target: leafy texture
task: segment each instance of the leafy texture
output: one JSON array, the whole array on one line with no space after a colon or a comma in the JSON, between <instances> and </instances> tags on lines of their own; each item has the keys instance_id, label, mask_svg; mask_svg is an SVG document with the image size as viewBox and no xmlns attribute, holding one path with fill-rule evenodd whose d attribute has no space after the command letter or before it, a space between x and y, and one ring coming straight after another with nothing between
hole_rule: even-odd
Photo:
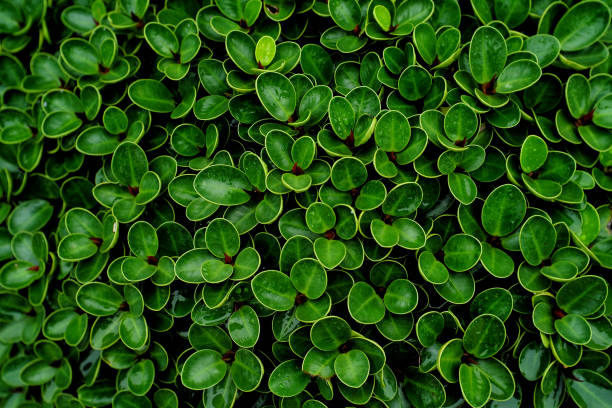
<instances>
[{"instance_id":1,"label":"leafy texture","mask_svg":"<svg viewBox=\"0 0 612 408\"><path fill-rule=\"evenodd\" d=\"M612 405L612 299L609 276L612 269L612 67L611 2L602 0L213 0L82 0L76 1L0 0L0 408L205 408L468 407L603 408Z\"/></svg>"}]
</instances>

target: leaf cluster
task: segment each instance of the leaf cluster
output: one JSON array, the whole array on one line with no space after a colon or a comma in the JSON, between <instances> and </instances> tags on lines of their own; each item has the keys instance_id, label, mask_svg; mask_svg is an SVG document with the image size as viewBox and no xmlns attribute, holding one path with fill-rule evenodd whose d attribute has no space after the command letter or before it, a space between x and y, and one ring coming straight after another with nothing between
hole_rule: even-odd
<instances>
[{"instance_id":1,"label":"leaf cluster","mask_svg":"<svg viewBox=\"0 0 612 408\"><path fill-rule=\"evenodd\" d=\"M0 406L8 408L129 408L331 407L410 408L474 407L601 408L612 405L612 299L609 272L612 268L612 3L602 0L163 0L0 0Z\"/></svg>"}]
</instances>

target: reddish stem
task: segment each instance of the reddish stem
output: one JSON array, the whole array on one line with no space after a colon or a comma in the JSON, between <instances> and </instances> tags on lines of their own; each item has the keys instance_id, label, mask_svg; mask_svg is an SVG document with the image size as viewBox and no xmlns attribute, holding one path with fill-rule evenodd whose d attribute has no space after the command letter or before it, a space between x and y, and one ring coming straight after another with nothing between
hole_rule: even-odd
<instances>
[{"instance_id":1,"label":"reddish stem","mask_svg":"<svg viewBox=\"0 0 612 408\"><path fill-rule=\"evenodd\" d=\"M136 187L128 186L128 192L133 196L137 196L139 192L139 187Z\"/></svg>"},{"instance_id":2,"label":"reddish stem","mask_svg":"<svg viewBox=\"0 0 612 408\"><path fill-rule=\"evenodd\" d=\"M594 109L592 110L581 117L574 122L575 126L578 127L588 125L592 123L592 121L594 113Z\"/></svg>"}]
</instances>

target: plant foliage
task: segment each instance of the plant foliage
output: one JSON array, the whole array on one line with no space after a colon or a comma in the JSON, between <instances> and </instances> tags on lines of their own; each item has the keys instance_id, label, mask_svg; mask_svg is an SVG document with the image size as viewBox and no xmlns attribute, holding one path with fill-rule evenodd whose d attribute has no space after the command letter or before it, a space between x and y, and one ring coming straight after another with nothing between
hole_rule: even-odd
<instances>
[{"instance_id":1,"label":"plant foliage","mask_svg":"<svg viewBox=\"0 0 612 408\"><path fill-rule=\"evenodd\" d=\"M0 0L0 406L6 408L153 407L410 408L472 407L611 408L612 296L608 277L612 266L612 57L611 2L607 0L78 0Z\"/></svg>"}]
</instances>

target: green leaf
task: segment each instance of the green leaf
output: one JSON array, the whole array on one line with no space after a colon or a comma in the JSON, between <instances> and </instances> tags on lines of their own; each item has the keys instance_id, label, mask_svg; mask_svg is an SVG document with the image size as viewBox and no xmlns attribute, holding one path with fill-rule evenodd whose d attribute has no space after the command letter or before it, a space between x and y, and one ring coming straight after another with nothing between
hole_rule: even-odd
<instances>
[{"instance_id":1,"label":"green leaf","mask_svg":"<svg viewBox=\"0 0 612 408\"><path fill-rule=\"evenodd\" d=\"M444 129L448 137L454 142L460 142L464 144L466 140L472 137L476 132L478 125L478 119L473 110L463 103L459 103L452 106L447 112L444 118Z\"/></svg>"},{"instance_id":2,"label":"green leaf","mask_svg":"<svg viewBox=\"0 0 612 408\"><path fill-rule=\"evenodd\" d=\"M89 258L98 252L98 247L90 237L84 234L70 234L61 240L58 246L58 256L65 261L74 262Z\"/></svg>"},{"instance_id":3,"label":"green leaf","mask_svg":"<svg viewBox=\"0 0 612 408\"><path fill-rule=\"evenodd\" d=\"M63 24L75 31L83 34L92 30L96 27L95 20L92 15L91 10L85 7L76 5L65 8L61 16Z\"/></svg>"},{"instance_id":4,"label":"green leaf","mask_svg":"<svg viewBox=\"0 0 612 408\"><path fill-rule=\"evenodd\" d=\"M202 398L204 403L208 405L215 403L216 404L223 404L222 407L231 407L237 395L237 388L231 376L232 375L226 375L219 383L203 391Z\"/></svg>"},{"instance_id":5,"label":"green leaf","mask_svg":"<svg viewBox=\"0 0 612 408\"><path fill-rule=\"evenodd\" d=\"M428 347L434 344L438 336L442 331L444 327L444 319L441 313L434 311L429 311L420 316L416 325L416 335L418 340L424 347Z\"/></svg>"},{"instance_id":6,"label":"green leaf","mask_svg":"<svg viewBox=\"0 0 612 408\"><path fill-rule=\"evenodd\" d=\"M332 60L328 53L320 46L314 43L309 43L302 47L300 58L300 65L304 73L312 75L318 84L328 84L332 79L334 72L334 65Z\"/></svg>"},{"instance_id":7,"label":"green leaf","mask_svg":"<svg viewBox=\"0 0 612 408\"><path fill-rule=\"evenodd\" d=\"M471 40L469 50L469 63L471 72L474 79L480 84L484 84L488 83L495 77L499 76L506 64L507 50L505 41L501 33L493 27L489 26L481 26L474 33Z\"/></svg>"},{"instance_id":8,"label":"green leaf","mask_svg":"<svg viewBox=\"0 0 612 408\"><path fill-rule=\"evenodd\" d=\"M22 381L26 384L31 385L42 385L52 380L55 376L58 370L56 367L52 367L49 363L42 360L34 360L21 369L20 373L20 377Z\"/></svg>"},{"instance_id":9,"label":"green leaf","mask_svg":"<svg viewBox=\"0 0 612 408\"><path fill-rule=\"evenodd\" d=\"M548 66L556 60L559 54L561 46L559 40L555 37L549 34L536 34L525 39L522 50L531 52L535 54L538 60L538 63L542 68Z\"/></svg>"},{"instance_id":10,"label":"green leaf","mask_svg":"<svg viewBox=\"0 0 612 408\"><path fill-rule=\"evenodd\" d=\"M157 406L167 408L178 408L178 398L175 392L167 388L160 388L154 393L153 398L154 401Z\"/></svg>"},{"instance_id":11,"label":"green leaf","mask_svg":"<svg viewBox=\"0 0 612 408\"><path fill-rule=\"evenodd\" d=\"M389 31L391 27L391 15L389 11L385 6L381 5L376 5L373 10L374 19L379 25L383 31Z\"/></svg>"},{"instance_id":12,"label":"green leaf","mask_svg":"<svg viewBox=\"0 0 612 408\"><path fill-rule=\"evenodd\" d=\"M309 124L315 124L321 121L328 112L328 107L333 94L330 88L325 85L317 85L306 92L301 99L298 111L298 117L299 115L298 123L301 123L305 121Z\"/></svg>"},{"instance_id":13,"label":"green leaf","mask_svg":"<svg viewBox=\"0 0 612 408\"><path fill-rule=\"evenodd\" d=\"M137 350L143 347L148 339L149 333L147 324L144 316L136 316L128 312L122 319L119 329L119 333L122 340L125 345L133 350Z\"/></svg>"},{"instance_id":14,"label":"green leaf","mask_svg":"<svg viewBox=\"0 0 612 408\"><path fill-rule=\"evenodd\" d=\"M151 360L142 360L132 366L127 373L127 380L128 388L133 394L141 396L145 395L151 388L155 379L155 367Z\"/></svg>"},{"instance_id":15,"label":"green leaf","mask_svg":"<svg viewBox=\"0 0 612 408\"><path fill-rule=\"evenodd\" d=\"M254 248L248 247L240 251L235 259L232 277L233 280L239 280L246 279L250 277L257 271L259 267L261 262L261 258L258 252Z\"/></svg>"},{"instance_id":16,"label":"green leaf","mask_svg":"<svg viewBox=\"0 0 612 408\"><path fill-rule=\"evenodd\" d=\"M317 203L310 204L306 212L306 222L310 230L315 233L322 234L332 229L336 223L336 216L333 209L325 203Z\"/></svg>"},{"instance_id":17,"label":"green leaf","mask_svg":"<svg viewBox=\"0 0 612 408\"><path fill-rule=\"evenodd\" d=\"M118 134L122 133L126 131L128 126L128 119L124 112L118 108L114 107L108 107L104 112L103 116L103 120L104 126L109 133L114 134Z\"/></svg>"},{"instance_id":18,"label":"green leaf","mask_svg":"<svg viewBox=\"0 0 612 408\"><path fill-rule=\"evenodd\" d=\"M281 363L271 373L268 381L268 385L272 393L280 397L292 397L298 394L304 390L310 381L310 377L302 371L296 360L289 360Z\"/></svg>"},{"instance_id":19,"label":"green leaf","mask_svg":"<svg viewBox=\"0 0 612 408\"><path fill-rule=\"evenodd\" d=\"M444 264L438 261L432 253L428 251L425 251L419 256L418 261L419 271L425 280L433 284L443 284L447 282L449 278L449 273L447 269Z\"/></svg>"},{"instance_id":20,"label":"green leaf","mask_svg":"<svg viewBox=\"0 0 612 408\"><path fill-rule=\"evenodd\" d=\"M183 365L181 373L181 381L186 388L197 390L202 390L212 387L220 382L223 378L228 368L226 363L224 362L220 353L214 350L207 349L197 351L189 356Z\"/></svg>"},{"instance_id":21,"label":"green leaf","mask_svg":"<svg viewBox=\"0 0 612 408\"><path fill-rule=\"evenodd\" d=\"M419 372L416 368L408 368L408 372L403 389L405 396L414 406L419 408L432 407L441 408L446 400L446 393L443 386L437 378L431 374Z\"/></svg>"},{"instance_id":22,"label":"green leaf","mask_svg":"<svg viewBox=\"0 0 612 408\"><path fill-rule=\"evenodd\" d=\"M47 137L52 138L58 138L69 134L79 129L83 122L72 112L53 112L46 116L42 124L42 130ZM2 132L2 138L5 139L14 138L15 136L9 134L9 130L7 130ZM15 130L15 126L9 129L11 130Z\"/></svg>"},{"instance_id":23,"label":"green leaf","mask_svg":"<svg viewBox=\"0 0 612 408\"><path fill-rule=\"evenodd\" d=\"M461 339L452 339L440 347L437 358L437 368L443 378L450 383L456 383L459 379L459 368L462 362L462 358L464 353L463 344Z\"/></svg>"},{"instance_id":24,"label":"green leaf","mask_svg":"<svg viewBox=\"0 0 612 408\"><path fill-rule=\"evenodd\" d=\"M489 378L491 385L491 399L503 401L512 397L516 389L515 380L512 373L506 365L500 361L494 358L489 359L478 360L478 366L485 374Z\"/></svg>"},{"instance_id":25,"label":"green leaf","mask_svg":"<svg viewBox=\"0 0 612 408\"><path fill-rule=\"evenodd\" d=\"M472 203L476 198L478 192L477 187L473 180L468 176L464 174L460 173L452 173L448 175L448 183L449 189L455 198L463 204L468 205Z\"/></svg>"},{"instance_id":26,"label":"green leaf","mask_svg":"<svg viewBox=\"0 0 612 408\"><path fill-rule=\"evenodd\" d=\"M588 113L589 109L591 108L590 93L591 92L590 85L586 77L580 74L573 74L568 79L565 91L565 96L570 114L577 119Z\"/></svg>"},{"instance_id":27,"label":"green leaf","mask_svg":"<svg viewBox=\"0 0 612 408\"><path fill-rule=\"evenodd\" d=\"M541 138L534 135L529 135L524 141L521 148L520 157L520 162L522 170L527 173L533 172L539 169L545 162L548 154L548 149L545 141Z\"/></svg>"},{"instance_id":28,"label":"green leaf","mask_svg":"<svg viewBox=\"0 0 612 408\"><path fill-rule=\"evenodd\" d=\"M339 96L335 96L330 100L329 107L329 117L332 128L338 137L343 140L347 138L353 130L355 123L355 113L351 104L346 98Z\"/></svg>"},{"instance_id":29,"label":"green leaf","mask_svg":"<svg viewBox=\"0 0 612 408\"><path fill-rule=\"evenodd\" d=\"M251 285L254 295L260 303L271 309L281 311L289 310L293 307L297 293L289 277L283 273L278 271L269 270L258 274L251 280Z\"/></svg>"},{"instance_id":30,"label":"green leaf","mask_svg":"<svg viewBox=\"0 0 612 408\"><path fill-rule=\"evenodd\" d=\"M314 243L314 251L317 258L327 269L332 269L339 265L344 260L347 253L347 248L343 243L337 240L322 238L317 238Z\"/></svg>"},{"instance_id":31,"label":"green leaf","mask_svg":"<svg viewBox=\"0 0 612 408\"><path fill-rule=\"evenodd\" d=\"M12 234L16 234L23 231L34 232L39 230L47 224L51 218L54 210L52 205L48 201L41 199L33 199L29 200L23 201L15 207L8 217L7 222L8 231Z\"/></svg>"},{"instance_id":32,"label":"green leaf","mask_svg":"<svg viewBox=\"0 0 612 408\"><path fill-rule=\"evenodd\" d=\"M359 25L361 18L361 12L359 4L354 0L332 0L329 6L329 11L332 18L337 25L344 30L348 31L352 31L355 27Z\"/></svg>"},{"instance_id":33,"label":"green leaf","mask_svg":"<svg viewBox=\"0 0 612 408\"><path fill-rule=\"evenodd\" d=\"M577 51L583 49L597 41L607 30L610 23L610 8L600 1L589 1L578 3L569 9L558 21L554 29L553 35L560 40L562 51Z\"/></svg>"},{"instance_id":34,"label":"green leaf","mask_svg":"<svg viewBox=\"0 0 612 408\"><path fill-rule=\"evenodd\" d=\"M317 299L324 293L327 286L327 275L325 270L317 260L309 258L303 258L296 262L291 269L290 275L290 279L297 291L305 295L310 299Z\"/></svg>"},{"instance_id":35,"label":"green leaf","mask_svg":"<svg viewBox=\"0 0 612 408\"><path fill-rule=\"evenodd\" d=\"M129 391L125 390L117 393L113 398L112 404L116 407L120 408L123 407L127 407L135 405L146 405L151 403L145 396L138 396L133 394Z\"/></svg>"},{"instance_id":36,"label":"green leaf","mask_svg":"<svg viewBox=\"0 0 612 408\"><path fill-rule=\"evenodd\" d=\"M466 351L478 358L487 358L496 354L502 347L504 343L506 330L504 324L497 316L489 314L482 314L477 317L469 324L464 333L463 342Z\"/></svg>"},{"instance_id":37,"label":"green leaf","mask_svg":"<svg viewBox=\"0 0 612 408\"><path fill-rule=\"evenodd\" d=\"M410 140L411 133L411 129L405 116L397 111L388 111L380 117L376 124L375 133L375 140L377 144L383 151L390 152L400 152L407 146Z\"/></svg>"},{"instance_id":38,"label":"green leaf","mask_svg":"<svg viewBox=\"0 0 612 408\"><path fill-rule=\"evenodd\" d=\"M593 123L598 126L608 129L612 128L612 122L609 117L612 106L612 98L609 96L605 96L597 102L594 108L593 117Z\"/></svg>"},{"instance_id":39,"label":"green leaf","mask_svg":"<svg viewBox=\"0 0 612 408\"><path fill-rule=\"evenodd\" d=\"M88 313L97 316L108 316L115 313L123 302L123 298L117 290L110 286L100 282L93 282L82 286L76 294L76 300L80 307Z\"/></svg>"},{"instance_id":40,"label":"green leaf","mask_svg":"<svg viewBox=\"0 0 612 408\"><path fill-rule=\"evenodd\" d=\"M416 288L413 283L406 279L396 279L387 286L383 299L386 307L391 312L397 314L404 314L412 312L416 308L418 300L418 293Z\"/></svg>"},{"instance_id":41,"label":"green leaf","mask_svg":"<svg viewBox=\"0 0 612 408\"><path fill-rule=\"evenodd\" d=\"M217 95L210 95L204 97L197 100L193 108L195 117L200 120L213 120L227 112L229 104L229 100L223 96Z\"/></svg>"},{"instance_id":42,"label":"green leaf","mask_svg":"<svg viewBox=\"0 0 612 408\"><path fill-rule=\"evenodd\" d=\"M540 66L536 62L529 60L518 60L511 63L504 68L497 79L495 85L495 91L502 94L506 94L513 93L531 86L539 80L542 74Z\"/></svg>"},{"instance_id":43,"label":"green leaf","mask_svg":"<svg viewBox=\"0 0 612 408\"><path fill-rule=\"evenodd\" d=\"M427 70L417 65L412 65L405 69L401 74L398 81L398 91L402 97L409 101L415 101L424 97L430 89L432 84L432 78Z\"/></svg>"},{"instance_id":44,"label":"green leaf","mask_svg":"<svg viewBox=\"0 0 612 408\"><path fill-rule=\"evenodd\" d=\"M425 233L422 227L417 222L407 218L402 218L395 220L392 224L393 228L399 232L399 238L398 245L403 248L412 250L422 248L425 244Z\"/></svg>"},{"instance_id":45,"label":"green leaf","mask_svg":"<svg viewBox=\"0 0 612 408\"><path fill-rule=\"evenodd\" d=\"M215 260L206 260L202 265L202 269L201 274L205 281L211 283L220 283L226 280L232 275L233 271L232 265L223 261Z\"/></svg>"},{"instance_id":46,"label":"green leaf","mask_svg":"<svg viewBox=\"0 0 612 408\"><path fill-rule=\"evenodd\" d=\"M113 155L111 166L114 177L121 183L129 187L138 187L143 176L148 169L148 163L146 155L142 149L136 143L130 142L124 142L118 146Z\"/></svg>"},{"instance_id":47,"label":"green leaf","mask_svg":"<svg viewBox=\"0 0 612 408\"><path fill-rule=\"evenodd\" d=\"M319 377L323 379L329 379L335 375L334 368L334 363L339 353L337 350L329 351L323 351L313 347L305 354L302 366L302 370L309 375Z\"/></svg>"},{"instance_id":48,"label":"green leaf","mask_svg":"<svg viewBox=\"0 0 612 408\"><path fill-rule=\"evenodd\" d=\"M460 272L466 271L475 266L479 259L481 254L481 246L479 241L470 235L464 234L456 234L449 238L444 247L444 264L453 271Z\"/></svg>"},{"instance_id":49,"label":"green leaf","mask_svg":"<svg viewBox=\"0 0 612 408\"><path fill-rule=\"evenodd\" d=\"M30 286L33 282L41 277L44 273L44 269L24 261L16 260L5 263L0 270L0 285L6 289L17 290Z\"/></svg>"},{"instance_id":50,"label":"green leaf","mask_svg":"<svg viewBox=\"0 0 612 408\"><path fill-rule=\"evenodd\" d=\"M100 57L98 52L94 46L89 42L83 39L77 38L70 38L62 43L60 47L60 52L63 60L70 68L83 75L96 75L99 71Z\"/></svg>"},{"instance_id":51,"label":"green leaf","mask_svg":"<svg viewBox=\"0 0 612 408\"><path fill-rule=\"evenodd\" d=\"M498 317L503 321L506 321L511 314L514 302L511 294L508 290L500 288L489 288L479 293L473 300L470 305L470 310L472 315L475 316L483 314L492 314Z\"/></svg>"},{"instance_id":52,"label":"green leaf","mask_svg":"<svg viewBox=\"0 0 612 408\"><path fill-rule=\"evenodd\" d=\"M369 361L365 353L359 350L351 350L347 352L339 354L334 363L334 370L336 375L340 381L350 387L355 388L361 387L364 384L368 377L370 368Z\"/></svg>"},{"instance_id":53,"label":"green leaf","mask_svg":"<svg viewBox=\"0 0 612 408\"><path fill-rule=\"evenodd\" d=\"M349 293L347 303L351 317L358 322L364 324L373 324L383 319L385 311L385 307L383 301L378 295L373 287L364 282L357 282L351 289Z\"/></svg>"},{"instance_id":54,"label":"green leaf","mask_svg":"<svg viewBox=\"0 0 612 408\"><path fill-rule=\"evenodd\" d=\"M351 335L351 327L342 319L335 316L330 316L319 320L312 325L310 332L310 338L314 346L323 351L334 351L348 341Z\"/></svg>"},{"instance_id":55,"label":"green leaf","mask_svg":"<svg viewBox=\"0 0 612 408\"><path fill-rule=\"evenodd\" d=\"M557 303L565 312L580 315L587 316L593 313L599 309L606 299L608 295L608 288L604 281L601 277L592 275L587 275L568 282L561 287L557 293Z\"/></svg>"},{"instance_id":56,"label":"green leaf","mask_svg":"<svg viewBox=\"0 0 612 408\"><path fill-rule=\"evenodd\" d=\"M428 65L432 64L436 57L436 34L433 27L428 23L421 23L415 27L414 34L414 38L415 44L419 53L424 60Z\"/></svg>"},{"instance_id":57,"label":"green leaf","mask_svg":"<svg viewBox=\"0 0 612 408\"><path fill-rule=\"evenodd\" d=\"M76 141L76 149L80 152L85 154L94 156L112 154L119 144L119 137L109 134L102 126L92 126L80 133Z\"/></svg>"},{"instance_id":58,"label":"green leaf","mask_svg":"<svg viewBox=\"0 0 612 408\"><path fill-rule=\"evenodd\" d=\"M237 388L245 392L250 392L258 387L264 374L264 368L261 361L252 351L245 349L239 349L234 356L234 360L230 368L231 377Z\"/></svg>"},{"instance_id":59,"label":"green leaf","mask_svg":"<svg viewBox=\"0 0 612 408\"><path fill-rule=\"evenodd\" d=\"M574 402L579 406L583 408L592 408L605 405L611 396L611 384L609 380L597 372L581 368L572 371L572 376L564 381L568 392Z\"/></svg>"},{"instance_id":60,"label":"green leaf","mask_svg":"<svg viewBox=\"0 0 612 408\"><path fill-rule=\"evenodd\" d=\"M489 399L491 392L491 383L489 379L480 367L476 365L461 364L459 368L459 381L462 394L465 399L472 407L477 408L484 406Z\"/></svg>"},{"instance_id":61,"label":"green leaf","mask_svg":"<svg viewBox=\"0 0 612 408\"><path fill-rule=\"evenodd\" d=\"M241 347L250 348L254 346L259 338L260 330L259 320L255 311L250 306L245 305L233 313L228 320L228 330L234 342Z\"/></svg>"},{"instance_id":62,"label":"green leaf","mask_svg":"<svg viewBox=\"0 0 612 408\"><path fill-rule=\"evenodd\" d=\"M255 72L258 66L255 57L256 44L252 38L247 34L238 30L233 30L225 38L225 42L227 53L234 63L243 71L250 74Z\"/></svg>"},{"instance_id":63,"label":"green leaf","mask_svg":"<svg viewBox=\"0 0 612 408\"><path fill-rule=\"evenodd\" d=\"M495 14L497 18L505 23L508 27L513 28L521 24L528 16L531 6L531 2L528 0L513 1L515 0L495 0Z\"/></svg>"},{"instance_id":64,"label":"green leaf","mask_svg":"<svg viewBox=\"0 0 612 408\"><path fill-rule=\"evenodd\" d=\"M258 41L255 50L255 57L259 65L265 67L269 65L273 60L275 56L276 52L276 46L275 42L273 38L269 36L262 36Z\"/></svg>"},{"instance_id":65,"label":"green leaf","mask_svg":"<svg viewBox=\"0 0 612 408\"><path fill-rule=\"evenodd\" d=\"M416 183L408 182L406 183L400 184L390 190L382 206L383 213L387 215L398 217L410 216L415 212L422 203L423 195L422 188Z\"/></svg>"},{"instance_id":66,"label":"green leaf","mask_svg":"<svg viewBox=\"0 0 612 408\"><path fill-rule=\"evenodd\" d=\"M142 257L154 256L157 254L158 246L158 238L153 226L144 221L138 221L132 225L128 231L127 237L129 246L132 252L136 255Z\"/></svg>"},{"instance_id":67,"label":"green leaf","mask_svg":"<svg viewBox=\"0 0 612 408\"><path fill-rule=\"evenodd\" d=\"M149 22L144 28L144 37L151 48L158 54L164 57L172 58L179 52L179 42L174 32L171 31L166 25L155 22Z\"/></svg>"},{"instance_id":68,"label":"green leaf","mask_svg":"<svg viewBox=\"0 0 612 408\"><path fill-rule=\"evenodd\" d=\"M551 255L555 245L556 239L556 232L552 224L545 217L538 215L534 215L527 220L520 229L519 240L521 251L526 261L533 266L539 265Z\"/></svg>"},{"instance_id":69,"label":"green leaf","mask_svg":"<svg viewBox=\"0 0 612 408\"><path fill-rule=\"evenodd\" d=\"M294 87L288 79L282 74L271 72L266 72L258 76L255 84L258 97L264 107L272 117L280 121L286 122L291 119L296 108L296 95Z\"/></svg>"},{"instance_id":70,"label":"green leaf","mask_svg":"<svg viewBox=\"0 0 612 408\"><path fill-rule=\"evenodd\" d=\"M582 345L583 344L587 344L591 339L592 334L590 325L583 317L575 314L569 314L559 319L555 320L554 326L559 335L570 343Z\"/></svg>"},{"instance_id":71,"label":"green leaf","mask_svg":"<svg viewBox=\"0 0 612 408\"><path fill-rule=\"evenodd\" d=\"M560 262L556 262L552 265L543 267L540 272L541 274L554 281L565 281L573 279L578 273L577 266L569 262L562 261Z\"/></svg>"},{"instance_id":72,"label":"green leaf","mask_svg":"<svg viewBox=\"0 0 612 408\"><path fill-rule=\"evenodd\" d=\"M157 269L155 265L152 265L147 261L141 258L129 257L122 262L121 267L121 272L125 279L131 282L136 282L145 280L151 277L156 273Z\"/></svg>"},{"instance_id":73,"label":"green leaf","mask_svg":"<svg viewBox=\"0 0 612 408\"><path fill-rule=\"evenodd\" d=\"M205 236L205 240L208 250L216 257L231 261L232 258L238 253L240 246L240 238L238 232L233 224L228 220L221 218L217 218L209 223L206 229Z\"/></svg>"},{"instance_id":74,"label":"green leaf","mask_svg":"<svg viewBox=\"0 0 612 408\"><path fill-rule=\"evenodd\" d=\"M152 79L141 79L132 83L128 88L128 94L133 103L144 109L151 111L151 112L166 113L173 111L176 105L174 100L174 96L168 88L160 82Z\"/></svg>"},{"instance_id":75,"label":"green leaf","mask_svg":"<svg viewBox=\"0 0 612 408\"><path fill-rule=\"evenodd\" d=\"M245 203L250 200L250 196L245 190L251 190L251 185L246 175L241 171L231 166L218 164L210 166L198 173L193 183L195 190L205 199L213 203L221 205L239 205Z\"/></svg>"},{"instance_id":76,"label":"green leaf","mask_svg":"<svg viewBox=\"0 0 612 408\"><path fill-rule=\"evenodd\" d=\"M342 158L334 162L331 173L331 179L332 183L338 190L345 191L349 191L362 185L367 179L367 171L362 162L357 159L350 157Z\"/></svg>"},{"instance_id":77,"label":"green leaf","mask_svg":"<svg viewBox=\"0 0 612 408\"><path fill-rule=\"evenodd\" d=\"M373 237L378 245L384 248L391 248L398 244L399 240L399 233L397 229L390 225L379 219L376 219L371 222L370 227L370 231Z\"/></svg>"},{"instance_id":78,"label":"green leaf","mask_svg":"<svg viewBox=\"0 0 612 408\"><path fill-rule=\"evenodd\" d=\"M540 342L533 341L525 346L521 351L519 358L519 368L522 375L527 379L531 381L535 381L542 376L550 360L550 353L546 347Z\"/></svg>"}]
</instances>

